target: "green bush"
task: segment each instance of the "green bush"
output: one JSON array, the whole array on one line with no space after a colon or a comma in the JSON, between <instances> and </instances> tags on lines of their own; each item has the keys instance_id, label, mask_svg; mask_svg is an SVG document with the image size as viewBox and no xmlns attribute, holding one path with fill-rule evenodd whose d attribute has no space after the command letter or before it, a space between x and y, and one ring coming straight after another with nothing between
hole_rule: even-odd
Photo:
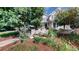
<instances>
[{"instance_id":1,"label":"green bush","mask_svg":"<svg viewBox=\"0 0 79 59\"><path fill-rule=\"evenodd\" d=\"M57 45L55 41L54 40L54 39L47 38L39 37L34 37L34 41L37 43L42 43L51 47L57 48Z\"/></svg>"},{"instance_id":2,"label":"green bush","mask_svg":"<svg viewBox=\"0 0 79 59\"><path fill-rule=\"evenodd\" d=\"M21 42L22 43L28 39L28 37L26 33L21 33L20 31L19 38Z\"/></svg>"},{"instance_id":3,"label":"green bush","mask_svg":"<svg viewBox=\"0 0 79 59\"><path fill-rule=\"evenodd\" d=\"M14 36L18 36L19 34L19 33L15 31L13 32L8 32L2 33L1 32L0 37L5 37Z\"/></svg>"},{"instance_id":4,"label":"green bush","mask_svg":"<svg viewBox=\"0 0 79 59\"><path fill-rule=\"evenodd\" d=\"M51 40L50 43L47 44L52 47L57 48L57 45L55 41L53 40Z\"/></svg>"},{"instance_id":5,"label":"green bush","mask_svg":"<svg viewBox=\"0 0 79 59\"><path fill-rule=\"evenodd\" d=\"M37 43L44 43L48 44L49 41L50 43L50 39L41 37L34 37L34 41Z\"/></svg>"},{"instance_id":6,"label":"green bush","mask_svg":"<svg viewBox=\"0 0 79 59\"><path fill-rule=\"evenodd\" d=\"M48 36L53 36L53 37L57 36L57 31L53 29L49 29L48 32Z\"/></svg>"},{"instance_id":7,"label":"green bush","mask_svg":"<svg viewBox=\"0 0 79 59\"><path fill-rule=\"evenodd\" d=\"M76 34L76 33L72 33L66 36L63 36L64 39L76 42L79 42L79 35Z\"/></svg>"},{"instance_id":8,"label":"green bush","mask_svg":"<svg viewBox=\"0 0 79 59\"><path fill-rule=\"evenodd\" d=\"M29 37L25 34L24 33L20 33L19 37L20 37L21 40L23 40Z\"/></svg>"},{"instance_id":9,"label":"green bush","mask_svg":"<svg viewBox=\"0 0 79 59\"><path fill-rule=\"evenodd\" d=\"M52 42L51 41L49 38L48 38L41 38L40 42L47 45Z\"/></svg>"},{"instance_id":10,"label":"green bush","mask_svg":"<svg viewBox=\"0 0 79 59\"><path fill-rule=\"evenodd\" d=\"M69 36L70 39L74 40L79 41L79 35L73 33L72 32Z\"/></svg>"},{"instance_id":11,"label":"green bush","mask_svg":"<svg viewBox=\"0 0 79 59\"><path fill-rule=\"evenodd\" d=\"M34 41L37 43L38 43L43 39L40 37L34 37Z\"/></svg>"}]
</instances>

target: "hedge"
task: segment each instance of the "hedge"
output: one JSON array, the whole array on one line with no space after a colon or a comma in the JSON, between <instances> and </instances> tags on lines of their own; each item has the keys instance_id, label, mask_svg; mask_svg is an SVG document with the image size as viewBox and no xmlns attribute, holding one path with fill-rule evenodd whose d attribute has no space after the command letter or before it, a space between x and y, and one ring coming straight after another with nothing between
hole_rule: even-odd
<instances>
[{"instance_id":1,"label":"hedge","mask_svg":"<svg viewBox=\"0 0 79 59\"><path fill-rule=\"evenodd\" d=\"M0 33L0 37L4 37L13 36L18 36L20 34L16 31L10 31L8 32L4 32Z\"/></svg>"}]
</instances>

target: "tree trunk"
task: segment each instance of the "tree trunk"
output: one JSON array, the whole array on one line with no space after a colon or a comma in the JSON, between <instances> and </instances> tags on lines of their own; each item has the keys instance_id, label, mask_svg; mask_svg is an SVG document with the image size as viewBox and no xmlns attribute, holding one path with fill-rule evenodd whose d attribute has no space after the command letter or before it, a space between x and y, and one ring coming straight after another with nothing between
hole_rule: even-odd
<instances>
[{"instance_id":1,"label":"tree trunk","mask_svg":"<svg viewBox=\"0 0 79 59\"><path fill-rule=\"evenodd\" d=\"M64 26L64 31L65 29L65 24Z\"/></svg>"}]
</instances>

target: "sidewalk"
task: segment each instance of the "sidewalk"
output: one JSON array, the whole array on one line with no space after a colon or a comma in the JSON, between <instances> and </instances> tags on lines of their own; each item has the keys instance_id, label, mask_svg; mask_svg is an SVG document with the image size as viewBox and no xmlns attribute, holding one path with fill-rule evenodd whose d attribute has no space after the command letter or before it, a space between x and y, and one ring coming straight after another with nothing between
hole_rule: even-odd
<instances>
[{"instance_id":1,"label":"sidewalk","mask_svg":"<svg viewBox=\"0 0 79 59\"><path fill-rule=\"evenodd\" d=\"M19 41L19 39L17 38L13 39L11 39L5 40L1 42L0 43L0 48L3 47L7 46L8 45L17 41Z\"/></svg>"}]
</instances>

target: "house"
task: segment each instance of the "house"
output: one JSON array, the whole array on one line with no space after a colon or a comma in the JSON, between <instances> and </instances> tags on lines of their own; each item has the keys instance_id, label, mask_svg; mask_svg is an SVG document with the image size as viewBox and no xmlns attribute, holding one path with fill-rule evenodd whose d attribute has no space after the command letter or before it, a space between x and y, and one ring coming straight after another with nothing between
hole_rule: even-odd
<instances>
[{"instance_id":1,"label":"house","mask_svg":"<svg viewBox=\"0 0 79 59\"><path fill-rule=\"evenodd\" d=\"M64 29L64 27L63 26L59 26L55 21L55 20L57 13L61 12L62 10L62 12L68 10L68 8L63 8L65 9L58 7L60 8L56 8L53 12L46 16L44 16L43 20L43 24L47 24L48 29L49 27L52 28L57 29L55 30ZM66 25L65 28L65 29L72 30L70 27L70 25Z\"/></svg>"},{"instance_id":2,"label":"house","mask_svg":"<svg viewBox=\"0 0 79 59\"><path fill-rule=\"evenodd\" d=\"M55 9L52 13L51 13L48 15L43 15L42 20L43 18L42 23L44 26L45 24L45 28L49 28L49 27L53 28L57 27L57 25L54 20L55 20L56 15L59 11L60 10L62 9L60 8Z\"/></svg>"}]
</instances>

